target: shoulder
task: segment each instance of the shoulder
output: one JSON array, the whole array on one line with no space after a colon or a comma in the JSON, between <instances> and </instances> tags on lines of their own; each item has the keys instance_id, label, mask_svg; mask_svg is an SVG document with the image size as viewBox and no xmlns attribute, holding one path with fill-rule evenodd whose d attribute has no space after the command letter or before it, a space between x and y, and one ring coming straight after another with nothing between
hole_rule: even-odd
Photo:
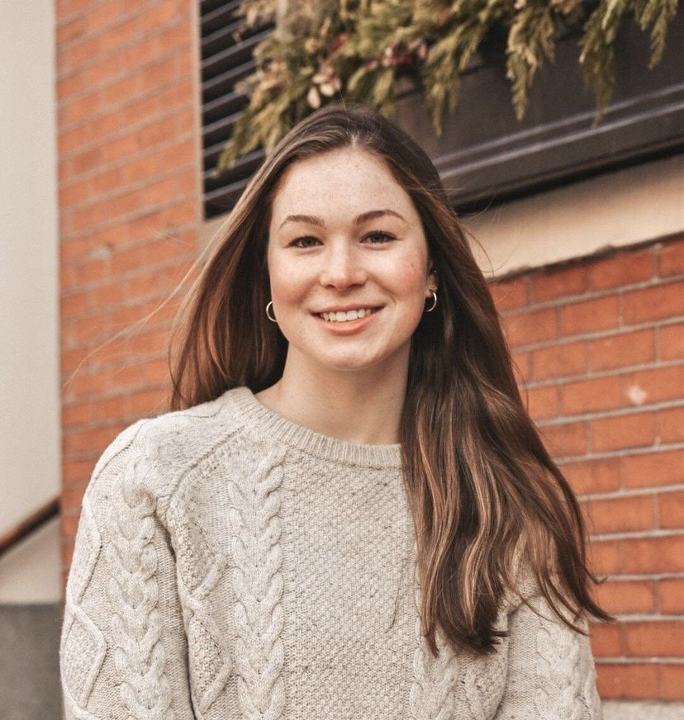
<instances>
[{"instance_id":1,"label":"shoulder","mask_svg":"<svg viewBox=\"0 0 684 720\"><path fill-rule=\"evenodd\" d=\"M242 426L242 420L232 397L240 389L227 392L215 400L182 410L165 413L153 418L141 419L121 432L105 450L95 466L88 493L92 494L110 484L114 478L121 477L160 498L172 494L179 480L202 459L209 455Z\"/></svg>"}]
</instances>

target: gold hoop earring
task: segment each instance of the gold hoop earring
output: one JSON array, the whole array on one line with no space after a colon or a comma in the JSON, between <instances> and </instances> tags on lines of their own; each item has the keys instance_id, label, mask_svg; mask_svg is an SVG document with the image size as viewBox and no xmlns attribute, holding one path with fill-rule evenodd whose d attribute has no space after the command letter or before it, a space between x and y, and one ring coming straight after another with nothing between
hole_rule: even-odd
<instances>
[{"instance_id":1,"label":"gold hoop earring","mask_svg":"<svg viewBox=\"0 0 684 720\"><path fill-rule=\"evenodd\" d=\"M424 312L427 313L433 312L436 306L437 306L437 302L438 300L436 290L432 289L430 291L432 294L432 303L430 307L425 308Z\"/></svg>"},{"instance_id":2,"label":"gold hoop earring","mask_svg":"<svg viewBox=\"0 0 684 720\"><path fill-rule=\"evenodd\" d=\"M266 306L265 312L269 320L274 323L277 323L277 319L273 313L273 302L269 301Z\"/></svg>"}]
</instances>

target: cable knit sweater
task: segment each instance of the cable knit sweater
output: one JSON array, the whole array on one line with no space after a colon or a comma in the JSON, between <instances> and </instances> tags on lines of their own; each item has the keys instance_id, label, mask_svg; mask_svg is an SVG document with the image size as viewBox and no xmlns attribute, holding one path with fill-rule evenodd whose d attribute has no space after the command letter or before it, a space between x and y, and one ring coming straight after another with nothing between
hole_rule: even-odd
<instances>
[{"instance_id":1,"label":"cable knit sweater","mask_svg":"<svg viewBox=\"0 0 684 720\"><path fill-rule=\"evenodd\" d=\"M512 602L502 608L499 623L508 633L494 654L452 653L438 635L439 656L433 658L421 634L413 526L403 487L399 445L355 445L320 435L289 422L261 405L248 389L238 388L207 404L137 423L122 433L101 457L85 495L67 593L61 652L61 670L67 718L161 720L341 720L345 719L480 720L593 720L601 716L588 640L557 621L542 599L531 593L528 604Z\"/></svg>"}]
</instances>

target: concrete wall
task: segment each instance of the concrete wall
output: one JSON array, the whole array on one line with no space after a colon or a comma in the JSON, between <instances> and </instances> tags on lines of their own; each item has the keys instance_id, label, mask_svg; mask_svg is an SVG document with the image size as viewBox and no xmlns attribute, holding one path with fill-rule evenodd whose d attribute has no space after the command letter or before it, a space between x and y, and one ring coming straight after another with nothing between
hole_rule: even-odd
<instances>
[{"instance_id":1,"label":"concrete wall","mask_svg":"<svg viewBox=\"0 0 684 720\"><path fill-rule=\"evenodd\" d=\"M58 360L58 245L55 108L54 15L52 0L0 2L0 408L0 532L4 532L57 494L60 487L60 414ZM55 520L0 559L0 715L7 720L40 720L59 717L58 657L60 581L59 522Z\"/></svg>"},{"instance_id":2,"label":"concrete wall","mask_svg":"<svg viewBox=\"0 0 684 720\"><path fill-rule=\"evenodd\" d=\"M0 532L5 530L60 492L59 384L58 365L58 268L54 40L54 14L51 0L30 0L26 2L4 2L0 4L0 309L0 498ZM36 576L36 593L44 593L44 577ZM3 583L12 582L4 575Z\"/></svg>"}]
</instances>

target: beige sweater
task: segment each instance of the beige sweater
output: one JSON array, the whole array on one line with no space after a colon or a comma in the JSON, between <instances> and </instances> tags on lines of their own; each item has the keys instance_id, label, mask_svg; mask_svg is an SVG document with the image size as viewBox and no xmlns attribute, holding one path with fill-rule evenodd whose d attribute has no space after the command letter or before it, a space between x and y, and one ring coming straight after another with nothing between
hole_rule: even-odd
<instances>
[{"instance_id":1,"label":"beige sweater","mask_svg":"<svg viewBox=\"0 0 684 720\"><path fill-rule=\"evenodd\" d=\"M540 598L531 597L539 615L523 604L502 608L500 623L510 633L493 655L454 654L440 641L440 657L433 659L422 637L418 611L413 528L402 483L399 446L352 445L303 429L263 407L248 390L242 387L200 407L139 422L121 434L100 459L85 496L68 588L61 652L61 668L67 718L273 720L413 719L428 720L592 720L601 716L588 640L557 621Z\"/></svg>"}]
</instances>

